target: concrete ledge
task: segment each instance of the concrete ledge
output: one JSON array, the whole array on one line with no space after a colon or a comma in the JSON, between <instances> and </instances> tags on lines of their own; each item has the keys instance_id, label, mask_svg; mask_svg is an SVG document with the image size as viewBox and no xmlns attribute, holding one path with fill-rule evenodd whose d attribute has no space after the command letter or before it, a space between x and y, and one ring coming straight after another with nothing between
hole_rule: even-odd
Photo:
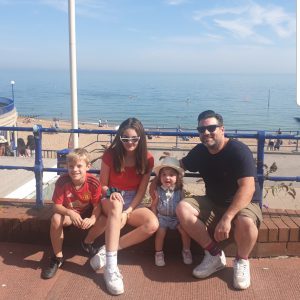
<instances>
[{"instance_id":1,"label":"concrete ledge","mask_svg":"<svg viewBox=\"0 0 300 300\"><path fill-rule=\"evenodd\" d=\"M0 241L13 242L21 242L50 245L49 231L50 227L50 218L52 214L52 208L51 201L47 201L42 209L35 208L35 203L31 200L7 199L0 199ZM292 210L270 209L263 208L263 219L259 232L258 240L251 254L252 257L293 256L300 256L300 210ZM70 227L65 230L65 236L64 245L80 245L80 240L84 238L85 232L74 227ZM165 243L165 252L181 252L181 241L178 232L168 232ZM135 251L153 253L154 249L154 238L153 237L140 244L132 247ZM236 248L231 239L222 243L222 246L227 256L235 256ZM202 253L202 249L193 242L192 247L193 253ZM104 242L104 235L96 242L101 246ZM122 234L131 230L130 226L126 226L123 230Z\"/></svg>"}]
</instances>

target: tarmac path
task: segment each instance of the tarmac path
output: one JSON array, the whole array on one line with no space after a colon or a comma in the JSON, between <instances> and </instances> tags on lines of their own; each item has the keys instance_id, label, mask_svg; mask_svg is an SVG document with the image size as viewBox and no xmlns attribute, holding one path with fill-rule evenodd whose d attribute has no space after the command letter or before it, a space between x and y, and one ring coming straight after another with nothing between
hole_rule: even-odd
<instances>
[{"instance_id":1,"label":"tarmac path","mask_svg":"<svg viewBox=\"0 0 300 300\"><path fill-rule=\"evenodd\" d=\"M234 290L232 286L232 258L227 259L228 267L205 280L194 279L191 274L193 267L200 262L200 257L194 257L195 263L189 266L183 264L179 253L170 254L166 253L167 266L162 268L155 267L152 249L147 253L130 250L120 251L119 260L119 267L124 277L125 291L118 299L168 300L217 299L227 300L238 299L266 299L279 300L286 299L293 300L300 299L300 258L294 257L289 258L283 257L268 259L251 259L252 284L249 289L242 291ZM115 297L108 294L105 287L102 270L97 274L91 270L87 258L78 247L64 249L66 262L53 279L46 280L40 279L41 269L47 266L50 252L49 246L43 246L28 244L8 243L0 242L0 299L6 300L25 299L35 300L46 299L52 300L57 299L90 299L115 299Z\"/></svg>"}]
</instances>

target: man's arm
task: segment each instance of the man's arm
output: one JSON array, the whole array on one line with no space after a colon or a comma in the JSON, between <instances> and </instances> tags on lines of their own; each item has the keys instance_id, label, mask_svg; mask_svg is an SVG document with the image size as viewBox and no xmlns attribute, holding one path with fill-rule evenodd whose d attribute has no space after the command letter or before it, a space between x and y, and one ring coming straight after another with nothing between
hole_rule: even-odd
<instances>
[{"instance_id":1,"label":"man's arm","mask_svg":"<svg viewBox=\"0 0 300 300\"><path fill-rule=\"evenodd\" d=\"M238 179L238 189L234 197L232 202L217 225L215 229L214 237L217 242L221 241L229 237L229 233L231 229L231 223L232 221L239 211L246 207L251 201L255 190L255 182L254 177L246 177Z\"/></svg>"},{"instance_id":2,"label":"man's arm","mask_svg":"<svg viewBox=\"0 0 300 300\"><path fill-rule=\"evenodd\" d=\"M255 191L255 182L254 177L246 177L238 179L238 183L239 187L235 195L231 204L228 208L224 215L232 221L233 219L240 210L244 208L251 202L253 195Z\"/></svg>"},{"instance_id":3,"label":"man's arm","mask_svg":"<svg viewBox=\"0 0 300 300\"><path fill-rule=\"evenodd\" d=\"M186 172L186 168L182 160L182 159L179 160L180 166L180 167L184 169Z\"/></svg>"}]
</instances>

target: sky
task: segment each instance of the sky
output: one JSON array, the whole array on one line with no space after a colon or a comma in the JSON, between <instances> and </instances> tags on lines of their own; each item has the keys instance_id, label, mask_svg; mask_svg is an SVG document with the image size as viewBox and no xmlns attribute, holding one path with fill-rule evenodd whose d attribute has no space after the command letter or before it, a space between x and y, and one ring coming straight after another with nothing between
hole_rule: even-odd
<instances>
[{"instance_id":1,"label":"sky","mask_svg":"<svg viewBox=\"0 0 300 300\"><path fill-rule=\"evenodd\" d=\"M210 0L76 0L76 38L78 70L84 70L128 72L208 73L296 73L296 0ZM64 70L69 68L69 45L68 0L0 0L0 31L1 35L0 52L0 69L21 69Z\"/></svg>"}]
</instances>

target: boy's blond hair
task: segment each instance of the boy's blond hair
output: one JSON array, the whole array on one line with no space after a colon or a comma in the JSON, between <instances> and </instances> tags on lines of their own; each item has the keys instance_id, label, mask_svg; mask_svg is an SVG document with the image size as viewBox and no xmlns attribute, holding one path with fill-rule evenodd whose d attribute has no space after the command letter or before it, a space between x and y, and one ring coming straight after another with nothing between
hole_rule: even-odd
<instances>
[{"instance_id":1,"label":"boy's blond hair","mask_svg":"<svg viewBox=\"0 0 300 300\"><path fill-rule=\"evenodd\" d=\"M67 165L69 162L73 162L76 161L80 159L83 159L86 163L86 165L89 165L91 160L89 152L85 149L81 148L77 148L75 149L67 155L66 159Z\"/></svg>"}]
</instances>

